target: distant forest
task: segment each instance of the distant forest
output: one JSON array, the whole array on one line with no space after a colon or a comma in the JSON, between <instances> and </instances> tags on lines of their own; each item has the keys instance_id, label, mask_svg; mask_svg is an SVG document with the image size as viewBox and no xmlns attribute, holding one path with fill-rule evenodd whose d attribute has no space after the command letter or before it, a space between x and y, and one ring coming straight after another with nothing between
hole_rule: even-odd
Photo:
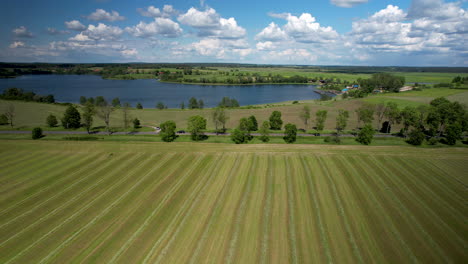
<instances>
[{"instance_id":1,"label":"distant forest","mask_svg":"<svg viewBox=\"0 0 468 264\"><path fill-rule=\"evenodd\" d=\"M274 65L252 64L222 63L86 63L82 64L66 63L4 63L0 62L0 76L7 77L13 77L25 74L60 74L64 73L83 74L96 74L95 68L112 69L124 69L128 68L149 69L180 68L178 69L195 68L207 69L211 67L241 68L280 68L289 69L312 70L319 72L335 73L368 74L383 72L427 72L450 73L468 73L468 67L412 67L390 66L381 67L373 66L318 66L296 65Z\"/></svg>"}]
</instances>

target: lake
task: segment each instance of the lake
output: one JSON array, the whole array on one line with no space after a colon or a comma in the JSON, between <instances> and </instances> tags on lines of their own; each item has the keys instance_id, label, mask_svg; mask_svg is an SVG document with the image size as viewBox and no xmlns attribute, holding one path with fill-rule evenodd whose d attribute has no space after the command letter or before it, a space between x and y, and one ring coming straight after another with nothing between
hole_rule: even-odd
<instances>
[{"instance_id":1,"label":"lake","mask_svg":"<svg viewBox=\"0 0 468 264\"><path fill-rule=\"evenodd\" d=\"M26 75L11 79L0 79L0 92L11 87L21 88L25 91L31 91L41 95L53 94L58 102L69 102L78 103L80 96L92 97L103 96L109 101L118 96L120 101L130 103L133 107L139 102L146 108L154 108L157 102L162 102L170 108L178 108L183 101L186 105L191 96L202 99L207 107L215 106L226 96L237 99L241 105L263 104L294 100L302 100L317 99L321 96L313 91L317 90L315 85L252 85L240 86L218 85L202 85L167 83L160 82L156 80L107 80L95 75Z\"/></svg>"}]
</instances>

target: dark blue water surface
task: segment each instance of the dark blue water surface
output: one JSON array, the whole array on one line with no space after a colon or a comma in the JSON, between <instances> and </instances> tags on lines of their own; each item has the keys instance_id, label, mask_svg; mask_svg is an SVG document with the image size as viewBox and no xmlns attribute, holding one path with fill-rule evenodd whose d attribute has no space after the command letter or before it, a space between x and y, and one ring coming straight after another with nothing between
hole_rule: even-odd
<instances>
[{"instance_id":1,"label":"dark blue water surface","mask_svg":"<svg viewBox=\"0 0 468 264\"><path fill-rule=\"evenodd\" d=\"M208 85L198 85L165 83L154 80L106 80L94 75L27 75L11 79L0 79L0 92L13 86L27 91L31 91L41 95L53 94L58 102L78 102L81 96L91 97L104 96L108 101L118 96L122 103L127 102L134 106L139 102L146 108L154 108L157 102L162 102L170 108L178 108L183 101L186 105L191 96L203 100L206 107L216 106L222 98L226 96L237 99L241 105L263 104L294 100L318 99L320 96L315 91L315 85L258 85L236 86L218 85L214 86Z\"/></svg>"}]
</instances>

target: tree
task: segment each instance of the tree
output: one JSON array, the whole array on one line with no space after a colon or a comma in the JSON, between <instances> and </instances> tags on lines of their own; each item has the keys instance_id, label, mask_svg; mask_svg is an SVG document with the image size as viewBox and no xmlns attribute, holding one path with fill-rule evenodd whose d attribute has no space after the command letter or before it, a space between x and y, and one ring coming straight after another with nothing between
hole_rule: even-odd
<instances>
[{"instance_id":1,"label":"tree","mask_svg":"<svg viewBox=\"0 0 468 264\"><path fill-rule=\"evenodd\" d=\"M120 99L117 97L113 99L112 102L112 106L116 108L116 107L120 107L121 105Z\"/></svg>"},{"instance_id":2,"label":"tree","mask_svg":"<svg viewBox=\"0 0 468 264\"><path fill-rule=\"evenodd\" d=\"M140 122L138 118L135 118L133 121L133 125L134 129L137 129L141 127L140 124Z\"/></svg>"},{"instance_id":3,"label":"tree","mask_svg":"<svg viewBox=\"0 0 468 264\"><path fill-rule=\"evenodd\" d=\"M358 119L358 125L362 122L364 125L369 124L371 124L374 119L374 111L373 106L365 104L358 108L356 111Z\"/></svg>"},{"instance_id":4,"label":"tree","mask_svg":"<svg viewBox=\"0 0 468 264\"><path fill-rule=\"evenodd\" d=\"M247 141L245 136L245 132L240 130L241 129L236 128L232 131L231 135L231 139L234 143L239 144L245 143Z\"/></svg>"},{"instance_id":5,"label":"tree","mask_svg":"<svg viewBox=\"0 0 468 264\"><path fill-rule=\"evenodd\" d=\"M199 99L198 104L198 108L203 109L204 107L204 101L201 99Z\"/></svg>"},{"instance_id":6,"label":"tree","mask_svg":"<svg viewBox=\"0 0 468 264\"><path fill-rule=\"evenodd\" d=\"M143 109L143 108L142 104L138 102L136 105L136 108L139 109Z\"/></svg>"},{"instance_id":7,"label":"tree","mask_svg":"<svg viewBox=\"0 0 468 264\"><path fill-rule=\"evenodd\" d=\"M191 116L188 121L188 130L191 134L191 136L192 140L197 141L204 139L204 135L202 131L206 129L207 120L203 117L198 115L194 116Z\"/></svg>"},{"instance_id":8,"label":"tree","mask_svg":"<svg viewBox=\"0 0 468 264\"><path fill-rule=\"evenodd\" d=\"M337 135L346 128L348 119L349 117L349 111L341 109L338 111L338 115L336 119L336 125Z\"/></svg>"},{"instance_id":9,"label":"tree","mask_svg":"<svg viewBox=\"0 0 468 264\"><path fill-rule=\"evenodd\" d=\"M86 104L87 100L88 99L84 96L80 96L80 100L79 100L81 105L85 106L84 105Z\"/></svg>"},{"instance_id":10,"label":"tree","mask_svg":"<svg viewBox=\"0 0 468 264\"><path fill-rule=\"evenodd\" d=\"M409 134L409 139L406 141L410 144L415 145L421 145L423 142L425 138L425 135L421 129L417 128L418 129L413 129Z\"/></svg>"},{"instance_id":11,"label":"tree","mask_svg":"<svg viewBox=\"0 0 468 264\"><path fill-rule=\"evenodd\" d=\"M249 126L249 131L257 131L258 129L258 123L256 117L253 115L252 115L248 118L250 127Z\"/></svg>"},{"instance_id":12,"label":"tree","mask_svg":"<svg viewBox=\"0 0 468 264\"><path fill-rule=\"evenodd\" d=\"M114 108L104 100L104 101L97 105L97 110L96 112L98 117L100 117L104 121L106 125L106 129L109 134L111 133L110 126L110 118L111 114L114 110Z\"/></svg>"},{"instance_id":13,"label":"tree","mask_svg":"<svg viewBox=\"0 0 468 264\"><path fill-rule=\"evenodd\" d=\"M194 109L199 108L197 99L193 97L192 96L189 100L188 108L190 109Z\"/></svg>"},{"instance_id":14,"label":"tree","mask_svg":"<svg viewBox=\"0 0 468 264\"><path fill-rule=\"evenodd\" d=\"M418 122L418 118L419 118L416 108L408 106L407 106L400 112L401 116L402 122L404 126L403 130L406 138L410 126L412 126L416 127Z\"/></svg>"},{"instance_id":15,"label":"tree","mask_svg":"<svg viewBox=\"0 0 468 264\"><path fill-rule=\"evenodd\" d=\"M239 122L239 130L243 132L245 137L246 141L248 141L252 139L252 137L250 133L251 131L251 127L253 126L252 121L248 118L241 118Z\"/></svg>"},{"instance_id":16,"label":"tree","mask_svg":"<svg viewBox=\"0 0 468 264\"><path fill-rule=\"evenodd\" d=\"M14 104L10 104L12 103L8 104L6 108L5 115L7 118L9 122L11 127L13 127L14 124L13 123L16 114L15 109L15 108Z\"/></svg>"},{"instance_id":17,"label":"tree","mask_svg":"<svg viewBox=\"0 0 468 264\"><path fill-rule=\"evenodd\" d=\"M87 97L87 102L90 102L91 104L95 104L95 99L93 97L89 97L88 99Z\"/></svg>"},{"instance_id":18,"label":"tree","mask_svg":"<svg viewBox=\"0 0 468 264\"><path fill-rule=\"evenodd\" d=\"M83 110L83 124L85 127L89 135L93 122L93 117L95 114L95 106L89 102L87 102Z\"/></svg>"},{"instance_id":19,"label":"tree","mask_svg":"<svg viewBox=\"0 0 468 264\"><path fill-rule=\"evenodd\" d=\"M95 100L95 105L100 106L98 105L103 105L105 102L107 105L107 102L103 96L97 96Z\"/></svg>"},{"instance_id":20,"label":"tree","mask_svg":"<svg viewBox=\"0 0 468 264\"><path fill-rule=\"evenodd\" d=\"M233 107L239 107L239 104L237 100L233 98L232 99L228 97L223 97L221 101L218 105L220 107L232 108Z\"/></svg>"},{"instance_id":21,"label":"tree","mask_svg":"<svg viewBox=\"0 0 468 264\"><path fill-rule=\"evenodd\" d=\"M319 133L324 129L324 125L327 117L327 110L320 110L316 112L316 128Z\"/></svg>"},{"instance_id":22,"label":"tree","mask_svg":"<svg viewBox=\"0 0 468 264\"><path fill-rule=\"evenodd\" d=\"M302 110L301 111L299 116L301 120L302 120L304 124L304 128L307 129L308 127L309 120L311 116L310 106L304 106Z\"/></svg>"},{"instance_id":23,"label":"tree","mask_svg":"<svg viewBox=\"0 0 468 264\"><path fill-rule=\"evenodd\" d=\"M378 126L380 126L381 125L383 120L385 116L386 109L386 105L384 103L380 103L375 106L375 112L377 116L378 122Z\"/></svg>"},{"instance_id":24,"label":"tree","mask_svg":"<svg viewBox=\"0 0 468 264\"><path fill-rule=\"evenodd\" d=\"M216 134L218 135L219 131L218 129L220 125L222 128L223 133L224 133L226 129L225 126L226 123L229 118L225 109L221 107L217 107L216 109L215 107L212 113L212 119L215 125Z\"/></svg>"},{"instance_id":25,"label":"tree","mask_svg":"<svg viewBox=\"0 0 468 264\"><path fill-rule=\"evenodd\" d=\"M285 135L283 138L286 143L292 143L296 141L297 132L297 128L296 125L289 123L285 125Z\"/></svg>"},{"instance_id":26,"label":"tree","mask_svg":"<svg viewBox=\"0 0 468 264\"><path fill-rule=\"evenodd\" d=\"M130 113L129 115L130 107L131 107L129 103L124 103L122 109L121 107L122 112L123 122L123 126L126 131L129 126L130 120Z\"/></svg>"},{"instance_id":27,"label":"tree","mask_svg":"<svg viewBox=\"0 0 468 264\"><path fill-rule=\"evenodd\" d=\"M375 133L374 129L373 129L371 124L367 123L359 132L357 137L356 140L358 142L365 145L369 145L372 141L373 137Z\"/></svg>"},{"instance_id":28,"label":"tree","mask_svg":"<svg viewBox=\"0 0 468 264\"><path fill-rule=\"evenodd\" d=\"M57 126L58 122L57 117L51 114L47 117L46 122L49 127L53 127Z\"/></svg>"},{"instance_id":29,"label":"tree","mask_svg":"<svg viewBox=\"0 0 468 264\"><path fill-rule=\"evenodd\" d=\"M397 104L393 102L388 102L386 106L385 112L385 116L387 119L389 123L389 126L387 126L387 133L390 133L391 126L395 125L393 124L398 124L401 122L401 118L400 111Z\"/></svg>"},{"instance_id":30,"label":"tree","mask_svg":"<svg viewBox=\"0 0 468 264\"><path fill-rule=\"evenodd\" d=\"M171 142L175 140L176 138L176 132L175 134L176 129L176 125L174 121L166 121L160 125L161 130L160 135L162 140L166 142Z\"/></svg>"},{"instance_id":31,"label":"tree","mask_svg":"<svg viewBox=\"0 0 468 264\"><path fill-rule=\"evenodd\" d=\"M181 110L182 109L185 109L185 104L183 101L180 105Z\"/></svg>"},{"instance_id":32,"label":"tree","mask_svg":"<svg viewBox=\"0 0 468 264\"><path fill-rule=\"evenodd\" d=\"M455 145L457 140L462 139L462 135L463 131L462 126L457 122L451 124L446 127L445 136L446 140L448 145Z\"/></svg>"},{"instance_id":33,"label":"tree","mask_svg":"<svg viewBox=\"0 0 468 264\"><path fill-rule=\"evenodd\" d=\"M281 130L281 129L283 122L281 118L281 112L277 111L273 111L269 119L270 124L270 128L273 130Z\"/></svg>"},{"instance_id":34,"label":"tree","mask_svg":"<svg viewBox=\"0 0 468 264\"><path fill-rule=\"evenodd\" d=\"M33 129L32 132L32 139L37 140L35 139L39 139L43 137L43 132L41 128L39 127L37 127Z\"/></svg>"},{"instance_id":35,"label":"tree","mask_svg":"<svg viewBox=\"0 0 468 264\"><path fill-rule=\"evenodd\" d=\"M73 105L69 105L71 106L68 106L61 121L63 126L67 129L74 128L74 129L79 128L81 124L80 125L81 120L81 116L77 109Z\"/></svg>"},{"instance_id":36,"label":"tree","mask_svg":"<svg viewBox=\"0 0 468 264\"><path fill-rule=\"evenodd\" d=\"M269 131L270 125L269 121L264 121L262 125L259 130L260 135L259 139L263 142L268 142L269 140Z\"/></svg>"},{"instance_id":37,"label":"tree","mask_svg":"<svg viewBox=\"0 0 468 264\"><path fill-rule=\"evenodd\" d=\"M162 102L158 102L156 106L157 109L162 110L166 108L166 107Z\"/></svg>"}]
</instances>

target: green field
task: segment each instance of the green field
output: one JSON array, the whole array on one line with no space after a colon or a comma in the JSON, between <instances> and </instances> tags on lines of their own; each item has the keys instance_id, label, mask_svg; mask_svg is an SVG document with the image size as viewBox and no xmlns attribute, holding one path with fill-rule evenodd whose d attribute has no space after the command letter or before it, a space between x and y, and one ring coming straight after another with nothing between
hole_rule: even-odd
<instances>
[{"instance_id":1,"label":"green field","mask_svg":"<svg viewBox=\"0 0 468 264\"><path fill-rule=\"evenodd\" d=\"M246 145L166 143L67 142L29 141L0 141L0 263L265 263L407 263L411 262L434 263L464 263L468 257L467 247L468 229L466 222L468 212L466 195L468 163L468 150L459 148L427 149L403 147L321 146L299 145Z\"/></svg>"}]
</instances>

